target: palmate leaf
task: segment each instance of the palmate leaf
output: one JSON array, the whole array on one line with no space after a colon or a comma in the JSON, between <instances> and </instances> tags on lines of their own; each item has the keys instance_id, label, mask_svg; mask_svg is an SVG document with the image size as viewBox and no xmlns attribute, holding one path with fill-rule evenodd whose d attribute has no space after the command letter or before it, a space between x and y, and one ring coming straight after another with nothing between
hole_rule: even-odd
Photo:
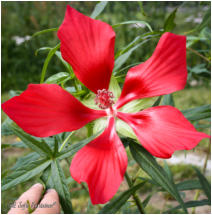
<instances>
[{"instance_id":1,"label":"palmate leaf","mask_svg":"<svg viewBox=\"0 0 212 215\"><path fill-rule=\"evenodd\" d=\"M114 198L106 205L99 211L99 214L113 214L117 212L118 212L118 211L125 203L130 197L133 194L140 188L142 187L142 185L146 182L142 182L132 187L128 190L119 195L118 197Z\"/></svg>"},{"instance_id":2,"label":"palmate leaf","mask_svg":"<svg viewBox=\"0 0 212 215\"><path fill-rule=\"evenodd\" d=\"M24 143L26 145L34 151L41 155L42 156L52 157L52 151L48 144L43 140L39 140L36 138L26 133L22 130L12 125L10 125L10 129L12 130L14 134L18 136Z\"/></svg>"},{"instance_id":3,"label":"palmate leaf","mask_svg":"<svg viewBox=\"0 0 212 215\"><path fill-rule=\"evenodd\" d=\"M49 166L51 162L52 161L45 158L44 159L40 159L35 161L29 162L23 167L24 166L20 166L15 170L8 176L3 179L2 184L2 191L6 190L18 184L26 181L32 178L37 175L41 172L48 166Z\"/></svg>"},{"instance_id":4,"label":"palmate leaf","mask_svg":"<svg viewBox=\"0 0 212 215\"><path fill-rule=\"evenodd\" d=\"M67 185L65 176L63 172L62 168L61 168L58 160L53 160L51 164L51 173L52 181L50 181L54 184L54 188L58 193L60 200L61 205L63 210L65 214L68 214L73 213L72 205L71 203L70 196L70 192Z\"/></svg>"},{"instance_id":5,"label":"palmate leaf","mask_svg":"<svg viewBox=\"0 0 212 215\"><path fill-rule=\"evenodd\" d=\"M104 9L108 3L107 1L101 1L100 3L96 4L96 5L90 17L94 19L99 15L100 15L100 14Z\"/></svg>"},{"instance_id":6,"label":"palmate leaf","mask_svg":"<svg viewBox=\"0 0 212 215\"><path fill-rule=\"evenodd\" d=\"M185 213L188 213L183 201L175 185L172 180L170 180L168 176L162 167L159 165L158 164L153 156L140 145L131 142L129 146L130 146L130 150L132 155L135 160L139 165L153 180L154 181L162 187L168 192L179 202L183 209Z\"/></svg>"}]
</instances>

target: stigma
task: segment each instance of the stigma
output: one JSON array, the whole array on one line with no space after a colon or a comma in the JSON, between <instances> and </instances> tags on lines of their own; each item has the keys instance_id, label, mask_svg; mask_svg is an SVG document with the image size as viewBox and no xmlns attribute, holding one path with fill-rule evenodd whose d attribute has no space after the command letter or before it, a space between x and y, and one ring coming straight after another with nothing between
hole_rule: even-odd
<instances>
[{"instance_id":1,"label":"stigma","mask_svg":"<svg viewBox=\"0 0 212 215\"><path fill-rule=\"evenodd\" d=\"M97 92L95 100L95 104L99 106L99 108L104 109L110 108L114 103L113 98L114 100L114 96L112 92L108 90L104 89L100 90L97 90Z\"/></svg>"}]
</instances>

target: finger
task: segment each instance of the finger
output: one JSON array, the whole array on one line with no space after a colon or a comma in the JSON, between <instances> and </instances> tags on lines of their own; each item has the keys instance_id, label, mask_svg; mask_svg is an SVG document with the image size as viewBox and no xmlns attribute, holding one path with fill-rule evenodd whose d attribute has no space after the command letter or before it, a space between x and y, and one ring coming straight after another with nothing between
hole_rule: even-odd
<instances>
[{"instance_id":1,"label":"finger","mask_svg":"<svg viewBox=\"0 0 212 215\"><path fill-rule=\"evenodd\" d=\"M39 204L37 209L32 213L36 214L58 214L60 213L60 209L59 198L57 192L53 189L48 189L46 193L43 198Z\"/></svg>"},{"instance_id":2,"label":"finger","mask_svg":"<svg viewBox=\"0 0 212 215\"><path fill-rule=\"evenodd\" d=\"M12 206L12 207L8 213L9 214L28 214L28 208L30 203L30 207L33 208L37 205L41 197L43 189L43 185L39 183L38 183L34 185L20 196L18 200L16 200Z\"/></svg>"}]
</instances>

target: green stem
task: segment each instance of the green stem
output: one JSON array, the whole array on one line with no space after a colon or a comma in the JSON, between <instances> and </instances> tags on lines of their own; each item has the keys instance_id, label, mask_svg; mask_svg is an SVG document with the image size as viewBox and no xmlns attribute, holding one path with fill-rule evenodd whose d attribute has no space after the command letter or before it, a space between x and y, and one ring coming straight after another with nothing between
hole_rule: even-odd
<instances>
[{"instance_id":1,"label":"green stem","mask_svg":"<svg viewBox=\"0 0 212 215\"><path fill-rule=\"evenodd\" d=\"M63 148L70 138L72 136L73 132L71 132L68 136L63 142L59 150L59 152L62 151Z\"/></svg>"},{"instance_id":2,"label":"green stem","mask_svg":"<svg viewBox=\"0 0 212 215\"><path fill-rule=\"evenodd\" d=\"M206 61L210 63L210 60L208 59L197 51L189 47L187 49L200 57Z\"/></svg>"},{"instance_id":3,"label":"green stem","mask_svg":"<svg viewBox=\"0 0 212 215\"><path fill-rule=\"evenodd\" d=\"M139 211L141 214L145 214L145 212L143 208L142 203L139 198L137 194L133 193L135 194L132 194L134 200L137 206ZM125 174L125 178L127 182L129 187L132 187L133 184L127 172Z\"/></svg>"}]
</instances>

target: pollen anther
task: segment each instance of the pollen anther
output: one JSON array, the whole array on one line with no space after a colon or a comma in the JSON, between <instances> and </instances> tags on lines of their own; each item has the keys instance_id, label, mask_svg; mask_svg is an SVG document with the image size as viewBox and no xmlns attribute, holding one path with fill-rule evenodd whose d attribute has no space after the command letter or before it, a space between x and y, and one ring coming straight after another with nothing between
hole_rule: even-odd
<instances>
[{"instance_id":1,"label":"pollen anther","mask_svg":"<svg viewBox=\"0 0 212 215\"><path fill-rule=\"evenodd\" d=\"M114 97L113 93L111 91L104 89L100 90L97 90L97 92L95 100L95 104L99 106L102 109L106 109L111 107L114 103L113 99Z\"/></svg>"}]
</instances>

